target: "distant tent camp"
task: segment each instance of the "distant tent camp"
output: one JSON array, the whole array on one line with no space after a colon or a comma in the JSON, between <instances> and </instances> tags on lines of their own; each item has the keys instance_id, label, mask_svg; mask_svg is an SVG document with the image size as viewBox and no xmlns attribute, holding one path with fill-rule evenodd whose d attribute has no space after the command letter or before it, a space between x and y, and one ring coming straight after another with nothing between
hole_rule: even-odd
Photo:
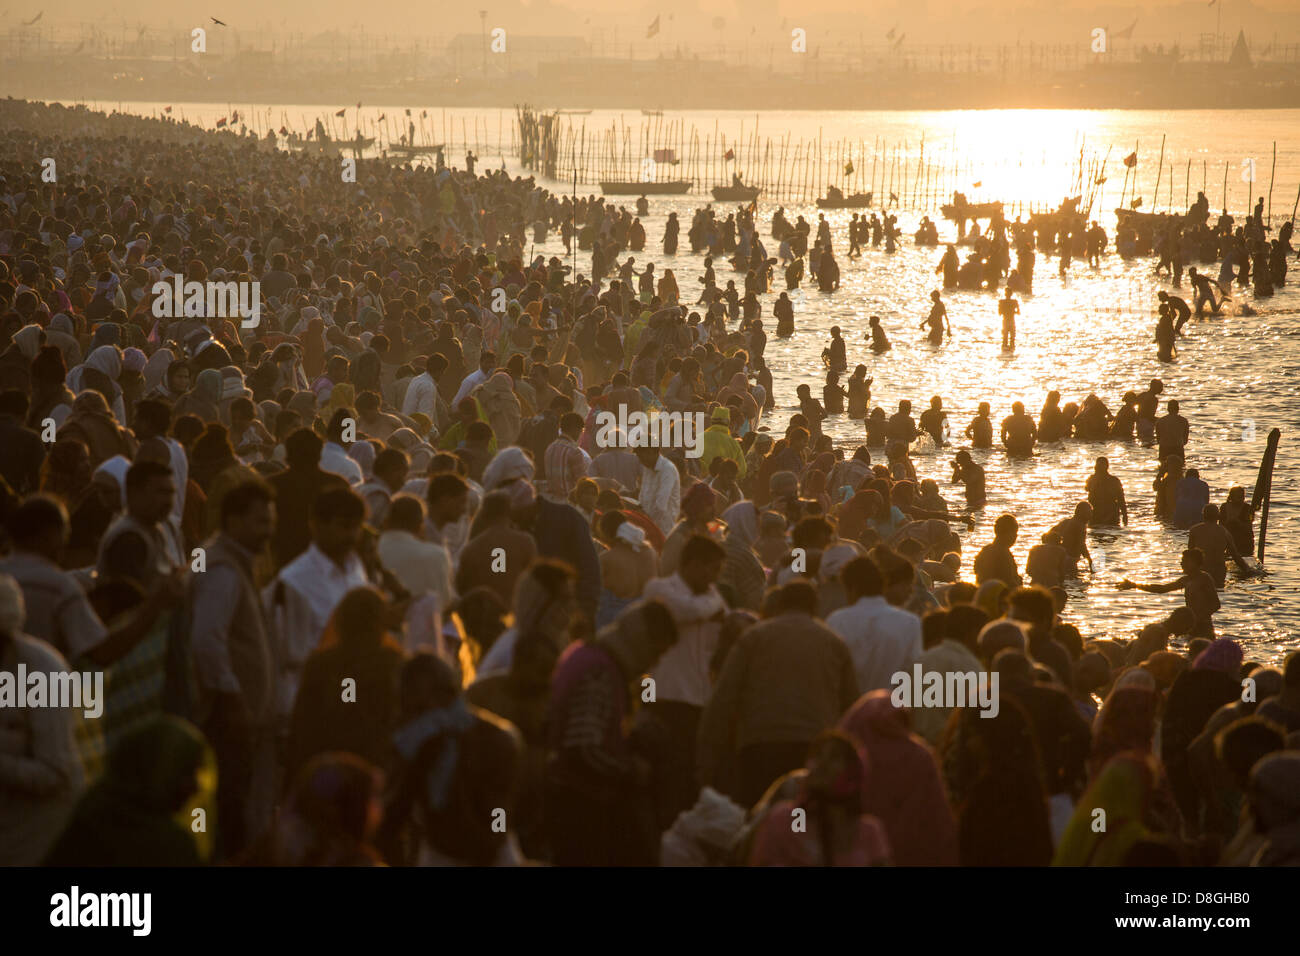
<instances>
[{"instance_id":1,"label":"distant tent camp","mask_svg":"<svg viewBox=\"0 0 1300 956\"><path fill-rule=\"evenodd\" d=\"M1249 68L1253 65L1244 34L1244 30L1240 31L1229 60L1229 66L1239 68Z\"/></svg>"}]
</instances>

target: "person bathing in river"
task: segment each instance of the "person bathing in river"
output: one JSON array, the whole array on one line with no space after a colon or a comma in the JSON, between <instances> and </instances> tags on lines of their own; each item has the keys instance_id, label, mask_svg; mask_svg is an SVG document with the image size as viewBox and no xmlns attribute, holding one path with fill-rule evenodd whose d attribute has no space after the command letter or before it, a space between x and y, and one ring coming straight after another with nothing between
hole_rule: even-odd
<instances>
[{"instance_id":1,"label":"person bathing in river","mask_svg":"<svg viewBox=\"0 0 1300 956\"><path fill-rule=\"evenodd\" d=\"M991 420L991 408L989 403L981 402L978 407L977 415L966 428L965 436L971 440L973 448L991 448L993 444L993 424Z\"/></svg>"},{"instance_id":2,"label":"person bathing in river","mask_svg":"<svg viewBox=\"0 0 1300 956\"><path fill-rule=\"evenodd\" d=\"M1012 408L1012 414L1003 421L1001 428L1001 438L1009 457L1028 458L1033 456L1037 433L1036 425L1032 417L1026 414L1023 402L1014 402Z\"/></svg>"},{"instance_id":3,"label":"person bathing in river","mask_svg":"<svg viewBox=\"0 0 1300 956\"><path fill-rule=\"evenodd\" d=\"M938 291L932 291L931 295L932 305L928 317L920 324L920 328L929 327L928 340L931 345L937 346L942 344L945 334L951 340L951 329L946 308Z\"/></svg>"},{"instance_id":4,"label":"person bathing in river","mask_svg":"<svg viewBox=\"0 0 1300 956\"><path fill-rule=\"evenodd\" d=\"M877 354L881 354L891 349L891 345L881 325L881 319L877 316L871 316L869 319L869 332L871 340L871 350Z\"/></svg>"},{"instance_id":5,"label":"person bathing in river","mask_svg":"<svg viewBox=\"0 0 1300 956\"><path fill-rule=\"evenodd\" d=\"M1094 472L1087 480L1085 485L1089 503L1093 512L1091 522L1092 526L1128 524L1128 511L1123 487L1119 478L1109 473L1109 463L1107 457L1097 457Z\"/></svg>"},{"instance_id":6,"label":"person bathing in river","mask_svg":"<svg viewBox=\"0 0 1300 956\"><path fill-rule=\"evenodd\" d=\"M827 414L837 414L844 412L845 398L848 392L839 384L840 372L834 369L828 369L826 381L823 390L823 403Z\"/></svg>"},{"instance_id":7,"label":"person bathing in river","mask_svg":"<svg viewBox=\"0 0 1300 956\"><path fill-rule=\"evenodd\" d=\"M868 412L871 394L870 389L873 379L867 377L867 366L858 364L847 384L848 416L856 421L865 418Z\"/></svg>"},{"instance_id":8,"label":"person bathing in river","mask_svg":"<svg viewBox=\"0 0 1300 956\"><path fill-rule=\"evenodd\" d=\"M1002 350L1007 351L1014 351L1016 332L1016 316L1020 310L1019 302L1012 297L1011 289L1007 289L1002 300L998 304L998 310L1002 320Z\"/></svg>"},{"instance_id":9,"label":"person bathing in river","mask_svg":"<svg viewBox=\"0 0 1300 956\"><path fill-rule=\"evenodd\" d=\"M1195 290L1195 313L1199 318L1203 313L1203 308L1208 302L1212 315L1219 315L1224 300L1216 300L1214 289L1214 284L1209 277L1199 273L1193 266L1188 273Z\"/></svg>"},{"instance_id":10,"label":"person bathing in river","mask_svg":"<svg viewBox=\"0 0 1300 956\"><path fill-rule=\"evenodd\" d=\"M1213 614L1221 608L1214 579L1205 569L1205 556L1199 548L1189 547L1182 552L1181 563L1182 575L1171 582L1152 584L1138 584L1126 578L1119 583L1118 587L1121 591L1134 589L1160 594L1183 590L1185 603L1193 615L1195 622L1188 636L1214 639Z\"/></svg>"},{"instance_id":11,"label":"person bathing in river","mask_svg":"<svg viewBox=\"0 0 1300 956\"><path fill-rule=\"evenodd\" d=\"M834 326L831 330L831 343L822 353L823 362L829 369L839 372L847 371L846 345L842 337L840 327Z\"/></svg>"}]
</instances>

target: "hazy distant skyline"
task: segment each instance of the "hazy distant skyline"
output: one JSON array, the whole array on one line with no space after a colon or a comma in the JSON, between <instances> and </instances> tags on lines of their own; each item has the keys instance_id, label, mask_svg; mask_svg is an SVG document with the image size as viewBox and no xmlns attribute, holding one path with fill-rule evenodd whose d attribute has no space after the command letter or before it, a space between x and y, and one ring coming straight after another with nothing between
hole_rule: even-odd
<instances>
[{"instance_id":1,"label":"hazy distant skyline","mask_svg":"<svg viewBox=\"0 0 1300 956\"><path fill-rule=\"evenodd\" d=\"M480 11L487 11L486 25L533 35L599 36L606 42L656 44L669 53L674 45L736 44L751 36L766 44L797 25L809 30L811 48L822 34L837 41L881 42L891 27L913 44L968 42L1085 42L1092 27L1120 30L1137 21L1131 42L1168 42L1179 36L1186 43L1220 25L1225 34L1243 28L1255 37L1300 42L1300 5L1294 0L1221 0L1222 14L1205 0L1144 0L1140 3L1099 3L1094 0L886 0L864 9L861 0L722 0L648 0L610 10L606 0L480 0L476 3L432 6L421 0L376 0L365 4L278 0L271 8L262 0L220 0L183 9L162 0L105 4L91 0L61 0L57 7L46 7L39 1L7 9L6 29L12 31L41 12L35 31L89 30L93 26L114 37L143 24L156 31L179 30L201 25L220 30L208 21L211 15L223 20L249 45L272 35L311 35L328 29L414 38L444 38L483 30ZM659 16L659 36L647 40L647 27Z\"/></svg>"}]
</instances>

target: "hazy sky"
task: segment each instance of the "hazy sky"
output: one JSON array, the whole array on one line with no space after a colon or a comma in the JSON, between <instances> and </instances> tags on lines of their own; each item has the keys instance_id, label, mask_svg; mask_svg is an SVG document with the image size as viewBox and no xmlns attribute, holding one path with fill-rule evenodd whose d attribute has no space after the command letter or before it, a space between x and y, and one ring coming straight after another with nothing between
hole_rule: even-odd
<instances>
[{"instance_id":1,"label":"hazy sky","mask_svg":"<svg viewBox=\"0 0 1300 956\"><path fill-rule=\"evenodd\" d=\"M46 7L44 0L27 0L23 5L7 4L7 30L45 10L38 28L81 30L96 26L114 36L145 23L161 31L206 24L209 15L222 19L251 43L274 33L313 33L329 29L428 38L481 31L480 10L487 10L487 24L531 34L598 36L646 45L646 27L659 15L661 31L655 42L670 50L673 44L738 43L751 36L770 43L795 25L816 32L850 42L880 42L894 25L913 43L1069 42L1099 25L1121 30L1137 19L1133 42L1189 42L1200 33L1215 30L1217 10L1204 0L1144 0L1140 3L1099 3L1095 0L741 0L635 0L612 9L609 0L482 0L459 4L410 0L371 0L361 3L332 0L223 0L180 4L166 0L63 0ZM1300 3L1295 0L1222 0L1222 30L1233 33L1240 27L1268 41L1300 42ZM714 19L725 21L720 31Z\"/></svg>"}]
</instances>

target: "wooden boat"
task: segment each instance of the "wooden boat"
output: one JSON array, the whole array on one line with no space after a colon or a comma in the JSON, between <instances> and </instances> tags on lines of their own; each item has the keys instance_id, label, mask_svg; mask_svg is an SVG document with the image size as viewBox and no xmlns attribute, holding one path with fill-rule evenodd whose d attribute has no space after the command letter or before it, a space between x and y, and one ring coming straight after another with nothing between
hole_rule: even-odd
<instances>
[{"instance_id":1,"label":"wooden boat","mask_svg":"<svg viewBox=\"0 0 1300 956\"><path fill-rule=\"evenodd\" d=\"M588 115L592 113L592 109L579 110L573 109L571 110L557 110L555 115Z\"/></svg>"},{"instance_id":2,"label":"wooden boat","mask_svg":"<svg viewBox=\"0 0 1300 956\"><path fill-rule=\"evenodd\" d=\"M1146 213L1128 209L1116 208L1115 212L1118 227L1130 226L1135 229L1152 228L1169 224L1181 225L1185 218L1182 214L1160 213Z\"/></svg>"},{"instance_id":3,"label":"wooden boat","mask_svg":"<svg viewBox=\"0 0 1300 956\"><path fill-rule=\"evenodd\" d=\"M600 181L600 186L603 193L610 195L659 195L684 194L690 190L693 181L683 180L676 181L648 182L624 181Z\"/></svg>"},{"instance_id":4,"label":"wooden boat","mask_svg":"<svg viewBox=\"0 0 1300 956\"><path fill-rule=\"evenodd\" d=\"M342 140L307 140L299 147L305 152L317 153L325 155L337 155L345 150L364 150L374 146L376 140L372 137L365 137Z\"/></svg>"},{"instance_id":5,"label":"wooden boat","mask_svg":"<svg viewBox=\"0 0 1300 956\"><path fill-rule=\"evenodd\" d=\"M818 208L825 209L866 208L872 205L873 193L869 192L863 193L859 192L851 195L838 198L819 198L815 201Z\"/></svg>"},{"instance_id":6,"label":"wooden boat","mask_svg":"<svg viewBox=\"0 0 1300 956\"><path fill-rule=\"evenodd\" d=\"M660 110L654 110L642 109L641 112L642 116L655 117L662 116L664 111Z\"/></svg>"},{"instance_id":7,"label":"wooden boat","mask_svg":"<svg viewBox=\"0 0 1300 956\"><path fill-rule=\"evenodd\" d=\"M757 198L761 191L761 187L753 186L720 186L712 188L711 192L715 200L722 201L751 201Z\"/></svg>"},{"instance_id":8,"label":"wooden boat","mask_svg":"<svg viewBox=\"0 0 1300 956\"><path fill-rule=\"evenodd\" d=\"M442 144L436 145L402 145L390 145L386 150L392 154L401 154L409 157L421 155L430 155L435 154L444 148Z\"/></svg>"},{"instance_id":9,"label":"wooden boat","mask_svg":"<svg viewBox=\"0 0 1300 956\"><path fill-rule=\"evenodd\" d=\"M990 202L958 205L948 204L941 205L941 211L944 218L953 221L959 221L985 219L1001 216L1003 211L1003 202Z\"/></svg>"}]
</instances>

